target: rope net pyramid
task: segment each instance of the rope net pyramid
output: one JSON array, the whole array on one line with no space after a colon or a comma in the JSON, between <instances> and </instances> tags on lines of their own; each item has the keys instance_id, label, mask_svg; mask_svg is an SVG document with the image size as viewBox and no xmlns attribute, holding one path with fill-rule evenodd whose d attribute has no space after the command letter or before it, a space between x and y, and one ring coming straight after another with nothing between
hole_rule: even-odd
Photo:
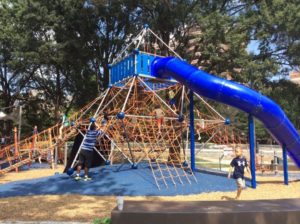
<instances>
[{"instance_id":1,"label":"rope net pyramid","mask_svg":"<svg viewBox=\"0 0 300 224\"><path fill-rule=\"evenodd\" d=\"M59 123L48 129L33 135L15 144L1 149L2 155L1 164L9 163L8 167L0 170L1 175L31 162L40 156L46 156L50 154L53 163L54 147L61 147L67 141L79 133L83 135L89 124L91 116L96 118L96 124L102 129L103 133L98 140L98 147L95 148L100 156L109 164L119 164L130 163L133 167L147 163L153 175L155 183L158 188L187 183L198 182L188 165L189 155L189 119L188 110L189 100L188 95L183 86L177 83L167 83L164 79L163 84L156 80L138 77L132 77L123 81L122 85L111 87L68 119L74 124L66 127ZM194 95L199 103L195 105L195 124L196 134L202 137L200 148L196 153L197 154L210 143L225 145L241 143L235 130L224 124L224 118L200 96ZM153 111L158 107L164 112L164 119L160 131ZM176 103L171 105L168 96L172 91ZM122 111L125 117L121 120L118 116Z\"/></svg>"},{"instance_id":2,"label":"rope net pyramid","mask_svg":"<svg viewBox=\"0 0 300 224\"><path fill-rule=\"evenodd\" d=\"M185 182L192 183L192 181L197 181L191 169L184 163L186 160L184 151L183 136L187 129L187 123L178 120L178 114L163 99L163 93L167 90L173 89L175 90L179 88L177 85L157 91L153 91L145 81L139 78L133 77L128 80L123 87L112 87L106 96L104 102L105 107L101 111L109 118L103 126L103 116L98 116L96 120L97 125L102 127L104 133L99 140L100 144L100 152L105 159L111 163L124 163L124 159L134 167L143 162L147 162L151 170L156 184L159 189L163 186L182 184ZM164 114L164 120L160 128L153 113L156 108L161 108ZM126 116L122 119L115 115L122 111Z\"/></svg>"},{"instance_id":3,"label":"rope net pyramid","mask_svg":"<svg viewBox=\"0 0 300 224\"><path fill-rule=\"evenodd\" d=\"M138 77L133 77L124 81L121 87L114 86L109 89L102 100L103 106L97 109L99 111L96 120L97 125L104 131L99 140L99 155L106 161L112 164L118 164L129 163L134 167L146 161L151 170L156 184L159 189L173 185L196 182L198 182L187 162L189 158L188 152L189 144L189 130L188 107L189 102L188 95L185 91L184 87L177 83L170 83L162 88L156 88L155 85L161 87L156 79L154 82L150 79ZM202 113L196 107L196 126L197 134L207 138L201 145L199 152L209 143L215 143L225 145L229 145L239 143L234 130L229 129L224 122L224 118L203 99L199 97L200 104L198 108L205 108L206 113ZM158 107L164 112L164 120L160 129L153 111ZM176 102L172 105L167 101L169 92L172 91ZM120 118L120 113L125 116ZM229 138L227 133L232 133Z\"/></svg>"},{"instance_id":4,"label":"rope net pyramid","mask_svg":"<svg viewBox=\"0 0 300 224\"><path fill-rule=\"evenodd\" d=\"M15 144L6 146L0 149L0 174L4 174L19 167L31 162L41 156L50 157L52 168L54 163L54 149L62 148L66 141L73 139L77 134L84 135L90 124L90 118L95 118L95 122L102 132L95 150L106 164L119 164L120 168L124 164L129 164L134 168L145 166L151 170L155 183L158 188L196 183L197 179L188 164L190 159L189 144L190 135L189 107L190 99L186 88L173 80L159 79L137 75L131 75L114 84L76 113L69 116L68 121L73 125L66 126L60 122L44 131L35 133L31 136L19 142L15 140ZM225 147L245 141L239 137L238 130L226 124L226 119L219 113L201 96L194 94L195 103L194 107L195 127L198 144L196 155L212 143ZM157 37L150 29L144 29L134 41L139 40L136 48L143 44L144 37L150 32ZM163 120L160 126L154 111L158 108L163 112ZM115 58L117 62L127 57L120 53L120 58ZM145 54L153 55L150 46ZM74 160L71 167L75 166L76 160ZM146 70L147 65L142 62ZM176 52L170 50L177 56ZM124 51L126 53L127 46Z\"/></svg>"}]
</instances>

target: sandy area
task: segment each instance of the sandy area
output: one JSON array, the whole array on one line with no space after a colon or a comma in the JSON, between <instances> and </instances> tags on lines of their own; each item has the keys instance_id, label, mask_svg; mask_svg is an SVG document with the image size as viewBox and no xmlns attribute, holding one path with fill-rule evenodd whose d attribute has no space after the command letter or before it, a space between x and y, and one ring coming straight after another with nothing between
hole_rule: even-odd
<instances>
[{"instance_id":1,"label":"sandy area","mask_svg":"<svg viewBox=\"0 0 300 224\"><path fill-rule=\"evenodd\" d=\"M15 172L11 172L2 176L0 174L0 184L11 182L11 181L26 180L44 177L51 176L58 172L61 173L63 172L64 168L64 166L60 165L58 165L56 169L46 169L48 168L42 169L30 169L25 171Z\"/></svg>"},{"instance_id":2,"label":"sandy area","mask_svg":"<svg viewBox=\"0 0 300 224\"><path fill-rule=\"evenodd\" d=\"M46 195L44 196L33 196L19 197L1 198L0 203L0 220L44 221L63 221L92 222L95 218L110 217L110 212L116 205L115 203L116 197L100 196L66 195ZM286 186L282 184L259 184L256 190L249 188L242 192L241 200L275 199L286 198L300 198L300 182L294 182ZM235 197L235 192L215 192L213 193L205 193L196 195L169 197L125 197L125 200L136 200L159 201L163 200L182 201L193 201L197 200L201 201L222 200L231 200ZM52 175L56 172L62 172L62 166L56 170L47 169L23 171L24 172L16 173L12 172L5 176L0 178L0 183L5 183L14 180L29 179Z\"/></svg>"}]
</instances>

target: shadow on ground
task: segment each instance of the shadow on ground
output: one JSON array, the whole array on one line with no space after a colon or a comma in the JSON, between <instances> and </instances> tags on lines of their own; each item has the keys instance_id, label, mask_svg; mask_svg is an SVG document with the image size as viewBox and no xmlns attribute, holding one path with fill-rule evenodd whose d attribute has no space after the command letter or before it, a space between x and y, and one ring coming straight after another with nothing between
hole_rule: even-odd
<instances>
[{"instance_id":1,"label":"shadow on ground","mask_svg":"<svg viewBox=\"0 0 300 224\"><path fill-rule=\"evenodd\" d=\"M130 165L125 165L119 170L119 165L105 166L91 169L90 174L92 181L77 181L65 174L59 174L44 178L22 181L18 181L0 185L0 197L22 196L35 195L55 195L72 194L91 195L108 196L112 195L137 196L167 196L182 195L197 194L206 192L227 191L232 191L236 190L235 184L234 180L229 180L225 177L197 172L195 174L197 181L190 174L186 174L181 170L180 177L170 177L175 175L176 171L165 171L162 176L166 177L165 180L161 179L157 179L157 184L161 187L158 189L151 170L147 164L140 164L138 169L130 169Z\"/></svg>"}]
</instances>

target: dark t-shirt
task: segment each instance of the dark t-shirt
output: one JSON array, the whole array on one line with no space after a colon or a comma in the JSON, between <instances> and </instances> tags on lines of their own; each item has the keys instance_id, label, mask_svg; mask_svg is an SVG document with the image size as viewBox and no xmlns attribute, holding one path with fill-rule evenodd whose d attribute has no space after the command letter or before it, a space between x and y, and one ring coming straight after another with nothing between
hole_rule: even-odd
<instances>
[{"instance_id":1,"label":"dark t-shirt","mask_svg":"<svg viewBox=\"0 0 300 224\"><path fill-rule=\"evenodd\" d=\"M248 166L247 161L245 158L246 157L236 157L231 161L230 165L235 168L234 169L233 178L236 179L240 178L244 179L244 171L245 167L247 167Z\"/></svg>"}]
</instances>

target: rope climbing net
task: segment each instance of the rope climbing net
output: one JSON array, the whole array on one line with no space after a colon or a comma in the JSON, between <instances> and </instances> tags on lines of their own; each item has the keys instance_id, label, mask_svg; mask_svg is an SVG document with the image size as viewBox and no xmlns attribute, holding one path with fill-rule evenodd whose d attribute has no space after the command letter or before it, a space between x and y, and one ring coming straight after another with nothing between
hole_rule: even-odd
<instances>
[{"instance_id":1,"label":"rope climbing net","mask_svg":"<svg viewBox=\"0 0 300 224\"><path fill-rule=\"evenodd\" d=\"M102 131L95 149L99 156L108 164L123 164L127 163L136 168L141 164L147 164L153 175L155 183L159 189L173 185L196 182L197 180L189 165L189 128L190 124L189 117L189 102L188 91L181 85L173 80L162 80L146 76L134 75L123 79L119 82L106 90L98 97L80 110L68 118L70 125L66 126L60 122L52 127L14 144L5 147L0 150L0 164L9 164L6 168L0 169L0 175L8 172L32 161L38 157L50 154L52 164L54 147L61 147L67 141L80 133L85 139L85 134L90 125L90 118L94 118L97 125ZM196 155L210 144L227 145L237 144L243 142L236 130L226 125L226 119L203 98L194 93L195 107L195 127L200 145L196 151ZM150 29L146 27L124 49L114 61L116 63L128 56L130 48L142 49L147 54L156 56L158 43L166 49L165 56L170 55L180 56L165 43ZM80 149L70 167L75 166ZM154 42L150 37L154 37Z\"/></svg>"}]
</instances>

